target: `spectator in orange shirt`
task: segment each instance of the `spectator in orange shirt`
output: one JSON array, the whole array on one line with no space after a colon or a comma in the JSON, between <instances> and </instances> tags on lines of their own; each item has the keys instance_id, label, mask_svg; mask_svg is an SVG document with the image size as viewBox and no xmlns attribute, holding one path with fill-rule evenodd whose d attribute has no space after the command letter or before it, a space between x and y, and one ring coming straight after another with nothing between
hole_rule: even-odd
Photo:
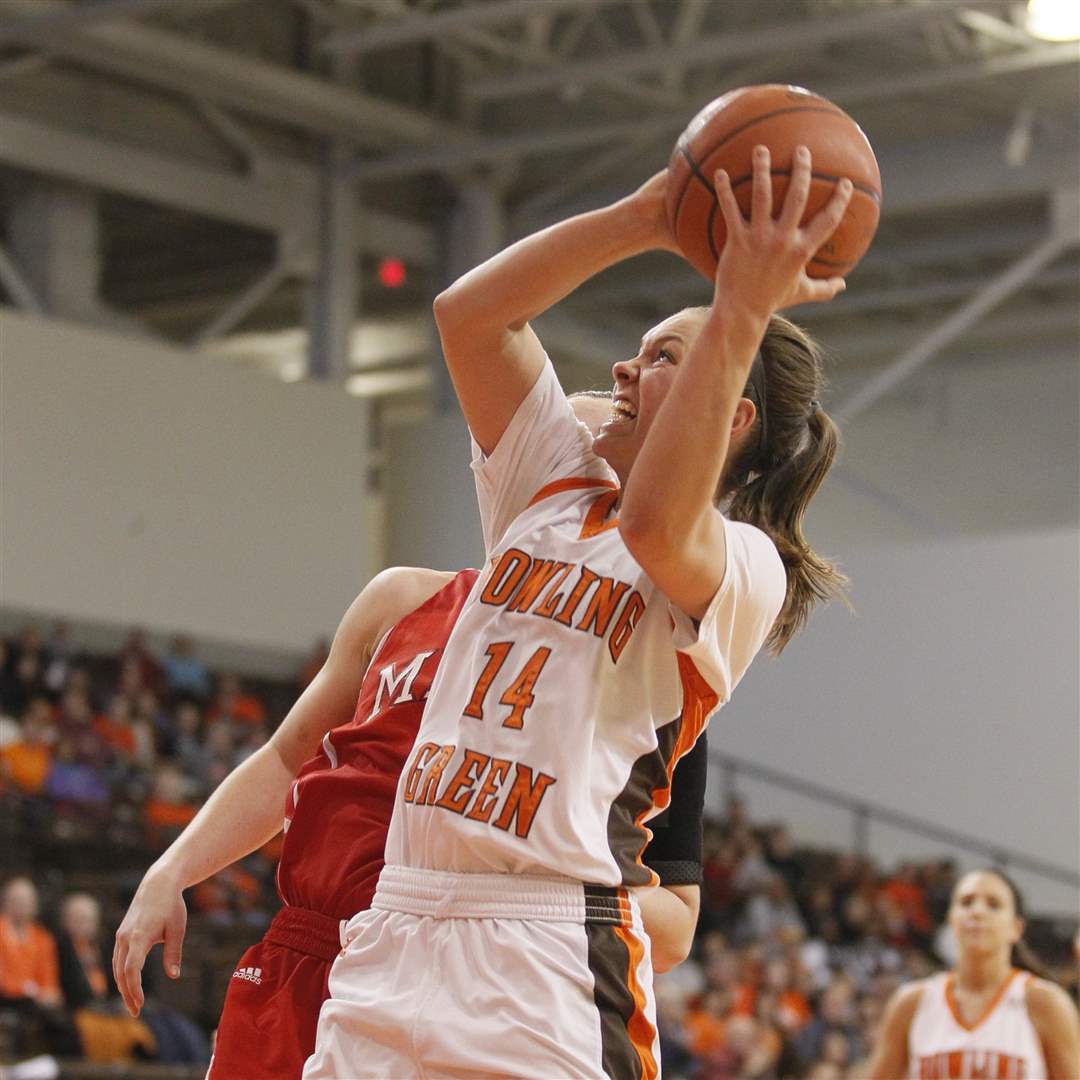
<instances>
[{"instance_id":1,"label":"spectator in orange shirt","mask_svg":"<svg viewBox=\"0 0 1080 1080\"><path fill-rule=\"evenodd\" d=\"M167 764L160 768L156 779L153 793L144 806L144 819L148 841L152 846L159 847L171 842L194 817L198 809L188 800L185 777L175 766Z\"/></svg>"},{"instance_id":2,"label":"spectator in orange shirt","mask_svg":"<svg viewBox=\"0 0 1080 1080\"><path fill-rule=\"evenodd\" d=\"M883 887L882 893L901 913L912 936L924 942L932 930L931 918L927 906L926 894L918 878L918 871L913 863L903 863L897 872Z\"/></svg>"},{"instance_id":3,"label":"spectator in orange shirt","mask_svg":"<svg viewBox=\"0 0 1080 1080\"><path fill-rule=\"evenodd\" d=\"M47 1045L57 1053L78 1055L80 1051L78 1039L70 1020L62 1010L56 940L38 921L38 895L34 884L27 877L15 877L7 882L0 894L0 1002L20 1013L24 1022L20 1036L29 1046L37 1028L41 1029Z\"/></svg>"},{"instance_id":4,"label":"spectator in orange shirt","mask_svg":"<svg viewBox=\"0 0 1080 1080\"><path fill-rule=\"evenodd\" d=\"M732 1014L732 994L727 990L713 989L708 991L685 1014L685 1027L690 1051L697 1057L711 1057L723 1050L726 1044L727 1021Z\"/></svg>"},{"instance_id":5,"label":"spectator in orange shirt","mask_svg":"<svg viewBox=\"0 0 1080 1080\"><path fill-rule=\"evenodd\" d=\"M7 882L0 899L0 995L9 999L28 999L47 1007L59 1006L61 999L56 943L51 934L37 922L38 900L36 888L28 878L16 877Z\"/></svg>"},{"instance_id":6,"label":"spectator in orange shirt","mask_svg":"<svg viewBox=\"0 0 1080 1080\"><path fill-rule=\"evenodd\" d=\"M236 674L227 673L220 676L217 693L213 702L207 712L207 721L211 724L226 720L236 723L260 726L265 722L266 716L264 704L256 696L244 692L239 678Z\"/></svg>"},{"instance_id":7,"label":"spectator in orange shirt","mask_svg":"<svg viewBox=\"0 0 1080 1080\"><path fill-rule=\"evenodd\" d=\"M131 705L129 699L120 695L114 695L109 705L108 713L95 717L93 725L101 740L112 750L113 754L128 758L134 755L136 747L135 736L131 724Z\"/></svg>"},{"instance_id":8,"label":"spectator in orange shirt","mask_svg":"<svg viewBox=\"0 0 1080 1080\"><path fill-rule=\"evenodd\" d=\"M53 710L47 698L40 696L32 699L23 718L21 738L0 750L0 770L8 781L24 795L36 796L42 793L51 767L55 730L53 724Z\"/></svg>"}]
</instances>

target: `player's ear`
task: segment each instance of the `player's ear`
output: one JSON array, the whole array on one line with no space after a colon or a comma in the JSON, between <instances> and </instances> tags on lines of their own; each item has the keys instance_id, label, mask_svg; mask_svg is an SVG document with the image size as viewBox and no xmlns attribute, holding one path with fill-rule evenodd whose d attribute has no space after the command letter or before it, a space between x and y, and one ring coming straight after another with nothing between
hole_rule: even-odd
<instances>
[{"instance_id":1,"label":"player's ear","mask_svg":"<svg viewBox=\"0 0 1080 1080\"><path fill-rule=\"evenodd\" d=\"M748 431L754 424L756 417L756 408L752 400L746 397L741 397L737 404L732 424L732 435Z\"/></svg>"}]
</instances>

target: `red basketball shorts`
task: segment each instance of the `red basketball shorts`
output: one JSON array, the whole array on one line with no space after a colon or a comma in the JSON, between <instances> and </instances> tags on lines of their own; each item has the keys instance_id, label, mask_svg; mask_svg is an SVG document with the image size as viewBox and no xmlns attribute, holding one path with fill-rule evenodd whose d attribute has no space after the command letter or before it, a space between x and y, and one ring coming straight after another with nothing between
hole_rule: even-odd
<instances>
[{"instance_id":1,"label":"red basketball shorts","mask_svg":"<svg viewBox=\"0 0 1080 1080\"><path fill-rule=\"evenodd\" d=\"M296 1080L313 1051L320 1008L328 995L327 982L331 964L341 949L340 922L313 911L286 906L278 913L262 939L245 952L231 978L221 1016L207 1080L238 1080L242 1077L263 1080Z\"/></svg>"}]
</instances>

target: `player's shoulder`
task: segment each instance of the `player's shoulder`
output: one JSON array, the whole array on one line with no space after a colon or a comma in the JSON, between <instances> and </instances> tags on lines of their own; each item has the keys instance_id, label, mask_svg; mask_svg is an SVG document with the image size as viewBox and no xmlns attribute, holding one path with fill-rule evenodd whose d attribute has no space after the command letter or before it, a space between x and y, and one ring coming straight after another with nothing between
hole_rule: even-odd
<instances>
[{"instance_id":1,"label":"player's shoulder","mask_svg":"<svg viewBox=\"0 0 1080 1080\"><path fill-rule=\"evenodd\" d=\"M428 568L396 566L385 569L373 577L361 594L366 605L372 605L389 624L396 622L423 604L451 582L456 576L455 572L433 570Z\"/></svg>"},{"instance_id":2,"label":"player's shoulder","mask_svg":"<svg viewBox=\"0 0 1080 1080\"><path fill-rule=\"evenodd\" d=\"M727 571L724 584L730 586L737 580L752 587L748 592L763 608L773 612L774 617L781 609L786 598L787 574L783 560L773 538L758 526L724 516L724 524L727 553Z\"/></svg>"},{"instance_id":3,"label":"player's shoulder","mask_svg":"<svg viewBox=\"0 0 1080 1080\"><path fill-rule=\"evenodd\" d=\"M894 1023L910 1024L921 1001L940 976L930 976L925 978L917 979L903 984L895 990L887 1006L890 1015Z\"/></svg>"},{"instance_id":4,"label":"player's shoulder","mask_svg":"<svg viewBox=\"0 0 1080 1080\"><path fill-rule=\"evenodd\" d=\"M392 626L422 605L455 578L455 573L414 567L395 566L379 572L367 583L353 602L343 620L339 633L348 641L354 641L359 647L368 647Z\"/></svg>"},{"instance_id":5,"label":"player's shoulder","mask_svg":"<svg viewBox=\"0 0 1080 1080\"><path fill-rule=\"evenodd\" d=\"M381 571L373 577L365 588L376 595L398 595L402 596L431 595L454 579L457 572L436 570L428 568L405 566L392 566Z\"/></svg>"},{"instance_id":6,"label":"player's shoulder","mask_svg":"<svg viewBox=\"0 0 1080 1080\"><path fill-rule=\"evenodd\" d=\"M1053 981L1031 975L1026 979L1025 992L1025 999L1029 1013L1036 1022L1041 1018L1049 1019L1057 1015L1076 1016L1076 1007L1065 989Z\"/></svg>"}]
</instances>

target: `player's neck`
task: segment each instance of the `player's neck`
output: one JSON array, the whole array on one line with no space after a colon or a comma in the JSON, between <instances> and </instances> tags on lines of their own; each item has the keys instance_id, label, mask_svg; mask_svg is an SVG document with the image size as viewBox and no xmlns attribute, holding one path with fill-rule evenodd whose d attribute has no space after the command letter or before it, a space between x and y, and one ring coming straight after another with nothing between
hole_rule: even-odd
<instances>
[{"instance_id":1,"label":"player's neck","mask_svg":"<svg viewBox=\"0 0 1080 1080\"><path fill-rule=\"evenodd\" d=\"M955 987L972 994L993 993L999 988L1009 975L1012 969L1008 954L994 953L988 954L969 951L960 956L955 972Z\"/></svg>"}]
</instances>

